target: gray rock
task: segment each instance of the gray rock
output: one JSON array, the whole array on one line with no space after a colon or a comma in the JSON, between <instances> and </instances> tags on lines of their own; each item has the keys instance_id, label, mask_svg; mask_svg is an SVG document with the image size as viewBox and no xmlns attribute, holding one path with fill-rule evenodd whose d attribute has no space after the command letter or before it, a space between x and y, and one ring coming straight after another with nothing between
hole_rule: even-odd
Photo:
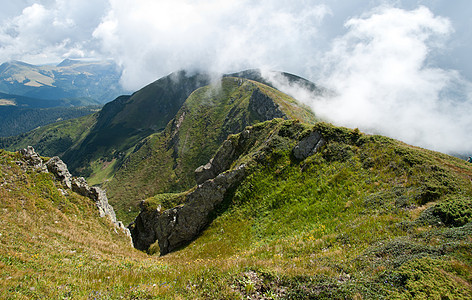
<instances>
[{"instance_id":1,"label":"gray rock","mask_svg":"<svg viewBox=\"0 0 472 300\"><path fill-rule=\"evenodd\" d=\"M287 116L282 112L277 104L273 100L258 89L256 89L252 94L249 100L249 109L257 113L260 117L260 121L271 120L275 118L282 118L287 119Z\"/></svg>"},{"instance_id":2,"label":"gray rock","mask_svg":"<svg viewBox=\"0 0 472 300\"><path fill-rule=\"evenodd\" d=\"M322 136L318 131L313 131L308 135L301 140L299 142L292 150L294 156L299 160L303 160L312 155L316 153L325 143L325 141Z\"/></svg>"},{"instance_id":3,"label":"gray rock","mask_svg":"<svg viewBox=\"0 0 472 300\"><path fill-rule=\"evenodd\" d=\"M89 198L94 201L99 211L100 217L108 216L113 223L118 226L118 222L116 219L116 215L111 205L109 205L106 193L104 190L98 187L89 187L86 181L83 177L72 178L72 190L77 193L81 195Z\"/></svg>"},{"instance_id":4,"label":"gray rock","mask_svg":"<svg viewBox=\"0 0 472 300\"><path fill-rule=\"evenodd\" d=\"M32 146L28 146L27 148L19 150L19 152L24 158L29 166L31 166L37 170L47 172L47 168L43 163L43 161L41 157L37 154Z\"/></svg>"},{"instance_id":5,"label":"gray rock","mask_svg":"<svg viewBox=\"0 0 472 300\"><path fill-rule=\"evenodd\" d=\"M212 160L211 158L210 162L197 168L195 171L195 179L197 184L200 184L204 182L209 179L211 179L215 177L214 172L214 168L212 164Z\"/></svg>"},{"instance_id":6,"label":"gray rock","mask_svg":"<svg viewBox=\"0 0 472 300\"><path fill-rule=\"evenodd\" d=\"M196 189L187 195L185 203L181 206L176 207L165 211L161 213L159 210L149 211L142 210L134 222L131 232L134 244L137 249L146 250L157 240L158 241L161 255L166 254L195 239L210 222L210 215L218 205L222 203L228 190L239 184L244 179L246 166L243 165L231 171L219 174L216 178L206 181L202 184L198 185Z\"/></svg>"},{"instance_id":7,"label":"gray rock","mask_svg":"<svg viewBox=\"0 0 472 300\"><path fill-rule=\"evenodd\" d=\"M116 215L112 206L108 202L107 196L105 191L98 187L90 187L83 177L76 178L71 175L66 165L59 157L55 156L46 163L47 169L58 179L66 185L68 189L70 189L78 194L91 199L96 204L100 217L108 217L116 227L120 228L123 232L129 236L131 236L129 230L124 227L122 223L116 220Z\"/></svg>"},{"instance_id":8,"label":"gray rock","mask_svg":"<svg viewBox=\"0 0 472 300\"><path fill-rule=\"evenodd\" d=\"M75 192L83 196L90 198L92 198L92 194L91 189L86 181L83 177L79 177L77 178L73 178L72 180L71 189ZM91 199L94 200L95 202L95 199Z\"/></svg>"},{"instance_id":9,"label":"gray rock","mask_svg":"<svg viewBox=\"0 0 472 300\"><path fill-rule=\"evenodd\" d=\"M213 158L205 165L201 166L195 170L195 178L198 185L204 182L209 179L215 178L219 174L227 170L231 165L234 159L235 151L235 147L234 143L230 140L225 140Z\"/></svg>"},{"instance_id":10,"label":"gray rock","mask_svg":"<svg viewBox=\"0 0 472 300\"><path fill-rule=\"evenodd\" d=\"M69 171L66 164L57 156L55 156L50 159L46 164L48 170L55 175L55 177L59 179L61 181L66 185L68 189L72 189L72 176Z\"/></svg>"},{"instance_id":11,"label":"gray rock","mask_svg":"<svg viewBox=\"0 0 472 300\"><path fill-rule=\"evenodd\" d=\"M108 202L107 196L105 191L102 189L98 187L92 187L91 190L91 196L90 198L95 201L101 217L108 216L114 224L118 226L118 221L117 223L116 215L113 208Z\"/></svg>"},{"instance_id":12,"label":"gray rock","mask_svg":"<svg viewBox=\"0 0 472 300\"><path fill-rule=\"evenodd\" d=\"M155 228L161 214L160 210L156 210L150 211L145 210L143 206L141 206L141 211L140 213L132 223L128 227L130 230L133 244L136 249L144 251L148 249L150 245L154 243L157 239L156 231ZM144 203L144 199L141 203L141 205Z\"/></svg>"}]
</instances>

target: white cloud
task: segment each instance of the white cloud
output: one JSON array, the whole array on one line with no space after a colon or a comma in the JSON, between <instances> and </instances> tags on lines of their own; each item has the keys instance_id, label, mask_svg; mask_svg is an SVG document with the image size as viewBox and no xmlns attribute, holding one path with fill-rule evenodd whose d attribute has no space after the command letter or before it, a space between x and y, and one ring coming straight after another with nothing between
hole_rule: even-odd
<instances>
[{"instance_id":1,"label":"white cloud","mask_svg":"<svg viewBox=\"0 0 472 300\"><path fill-rule=\"evenodd\" d=\"M472 111L471 84L462 78L457 71L440 69L428 65L428 59L453 31L450 22L446 19L433 15L429 9L423 7L410 11L389 7L381 7L360 18L352 18L345 23L348 33L334 40L331 50L324 55L320 62L322 71L318 82L335 93L327 97L310 97L297 91L292 91L311 105L318 115L337 124L359 128L365 131L391 136L412 144L447 152L463 152L472 149L472 141L470 131L472 127Z\"/></svg>"},{"instance_id":2,"label":"white cloud","mask_svg":"<svg viewBox=\"0 0 472 300\"><path fill-rule=\"evenodd\" d=\"M0 26L0 61L6 61L14 59L27 61L31 63L56 62L66 57L97 56L96 49L97 45L92 36L92 32L100 22L103 12L107 6L107 0L88 1L70 0L71 1L58 0L54 1L43 1L24 7L20 14L3 20Z\"/></svg>"},{"instance_id":3,"label":"white cloud","mask_svg":"<svg viewBox=\"0 0 472 300\"><path fill-rule=\"evenodd\" d=\"M103 51L118 59L124 68L123 84L129 88L137 88L159 77L181 68L206 70L222 72L231 71L260 66L267 66L278 68L289 65L300 70L300 58L312 52L318 25L330 11L325 5L301 5L297 2L266 1L225 1L211 0L189 1L184 0L166 1L143 0L139 1L121 0L112 0L110 10L107 16L94 32L94 37L102 42Z\"/></svg>"}]
</instances>

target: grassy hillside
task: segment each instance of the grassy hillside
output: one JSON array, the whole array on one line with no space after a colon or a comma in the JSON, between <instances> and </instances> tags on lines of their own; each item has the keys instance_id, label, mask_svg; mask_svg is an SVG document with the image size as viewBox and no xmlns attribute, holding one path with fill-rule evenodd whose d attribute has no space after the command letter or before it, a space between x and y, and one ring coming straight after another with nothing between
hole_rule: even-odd
<instances>
[{"instance_id":1,"label":"grassy hillside","mask_svg":"<svg viewBox=\"0 0 472 300\"><path fill-rule=\"evenodd\" d=\"M99 110L100 106L88 106L84 107L65 107L43 108L28 108L6 107L0 107L0 137L8 137L22 134L39 127L45 126L59 121L79 118L93 113Z\"/></svg>"},{"instance_id":2,"label":"grassy hillside","mask_svg":"<svg viewBox=\"0 0 472 300\"><path fill-rule=\"evenodd\" d=\"M250 128L258 136L233 165L245 162L251 165L251 173L231 195L215 214L213 223L190 245L170 255L173 259L192 259L205 261L209 268L207 277L196 285L196 292L205 297L225 298L237 295L291 298L360 299L464 299L472 297L472 234L472 166L462 160L439 153L417 148L380 136L366 136L356 131L319 123L313 127L290 121L273 120ZM292 150L298 140L313 130L319 130L327 142L320 152L300 162L293 157ZM168 207L174 203L182 203L182 194L177 194L174 200L168 194L163 197L153 197L143 206L152 211L159 204ZM242 135L235 135L230 138L237 143ZM245 265L244 271L231 273ZM149 251L157 251L154 244Z\"/></svg>"},{"instance_id":3,"label":"grassy hillside","mask_svg":"<svg viewBox=\"0 0 472 300\"><path fill-rule=\"evenodd\" d=\"M0 138L0 148L12 150L18 150L33 145L38 152L46 156L63 156L65 152L76 147L79 142L85 138L91 129L96 124L97 112L80 118L63 121L48 125L20 135L6 138Z\"/></svg>"},{"instance_id":4,"label":"grassy hillside","mask_svg":"<svg viewBox=\"0 0 472 300\"><path fill-rule=\"evenodd\" d=\"M112 165L118 165L139 141L153 133L161 131L174 116L190 93L209 82L209 76L198 74L191 75L181 71L162 78L152 83L130 96L121 96L105 105L100 111L91 118L74 120L51 125L22 135L16 138L2 139L2 147L13 151L25 147L27 142L46 155L59 155L66 162L73 173L88 177L95 174L94 183L100 183L107 178L113 175L113 170L108 168L105 173L101 170ZM56 151L59 145L62 148ZM70 133L75 132L80 134Z\"/></svg>"},{"instance_id":5,"label":"grassy hillside","mask_svg":"<svg viewBox=\"0 0 472 300\"><path fill-rule=\"evenodd\" d=\"M63 158L69 165L72 171L87 177L94 175L93 182L98 184L107 177L113 174L114 170L105 176L101 170L112 165L120 164L138 142L142 139L156 132L161 131L174 116L190 93L199 87L208 84L209 76L199 74L191 75L182 71L171 74L152 83L130 96L122 96L104 106L98 115L96 123L84 139L76 148L71 149L64 154Z\"/></svg>"},{"instance_id":6,"label":"grassy hillside","mask_svg":"<svg viewBox=\"0 0 472 300\"><path fill-rule=\"evenodd\" d=\"M0 150L0 208L2 216L0 220L0 299L22 299L45 298L53 299L68 298L81 298L86 299L95 295L95 291L107 291L108 286L118 284L115 294L123 292L123 288L130 289L130 278L134 278L133 271L128 268L128 261L139 259L146 260L145 256L133 250L128 240L122 233L118 233L106 218L99 218L98 211L91 200L69 191L64 195L59 189L66 190L61 184L53 179L53 175L49 173L40 173L26 166L18 154Z\"/></svg>"},{"instance_id":7,"label":"grassy hillside","mask_svg":"<svg viewBox=\"0 0 472 300\"><path fill-rule=\"evenodd\" d=\"M472 297L472 228L471 224L472 166L461 160L439 153L413 147L385 137L364 135L355 130L334 127L323 123L312 125L279 119L251 126L251 140L232 166L245 162L250 165L249 175L228 197L215 213L211 224L193 243L163 257L149 256L130 247L127 240L117 233L105 219L100 219L89 200L73 194L63 196L58 189L62 187L47 174L23 169L18 154L1 151L0 156L0 190L2 217L0 221L0 293L4 298L143 299L307 299L467 299ZM292 147L313 130L320 131L327 142L319 152L301 161L293 158ZM154 196L148 209L161 202L168 206L180 201L185 194ZM229 137L236 142L244 138L239 134Z\"/></svg>"},{"instance_id":8,"label":"grassy hillside","mask_svg":"<svg viewBox=\"0 0 472 300\"><path fill-rule=\"evenodd\" d=\"M206 164L221 144L229 134L240 132L248 125L257 123L278 116L297 119L307 122L314 122L315 118L311 111L288 96L270 87L254 81L239 78L227 77L218 84L209 85L198 89L190 95L165 130L149 137L140 143L106 186L109 192L110 202L116 209L118 214L125 222L133 220L138 211L137 206L141 200L158 193L183 191L195 185L194 170L202 164ZM260 113L256 110L261 108L268 108ZM274 102L279 108L275 107Z\"/></svg>"}]
</instances>

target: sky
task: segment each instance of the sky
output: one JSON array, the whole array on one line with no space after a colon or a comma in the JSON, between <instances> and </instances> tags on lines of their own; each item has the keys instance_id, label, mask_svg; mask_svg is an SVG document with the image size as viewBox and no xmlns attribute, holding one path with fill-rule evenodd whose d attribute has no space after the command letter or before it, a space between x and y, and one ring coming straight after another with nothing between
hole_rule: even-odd
<instances>
[{"instance_id":1,"label":"sky","mask_svg":"<svg viewBox=\"0 0 472 300\"><path fill-rule=\"evenodd\" d=\"M290 72L309 79L330 91L327 96L317 97L275 78L271 78L277 86L313 108L318 116L335 124L390 136L418 146L449 153L472 153L472 60L468 59L472 51L472 1L468 0L328 0L237 0L174 0L170 1L148 0L0 0L0 62L19 60L34 64L55 63L67 58L78 59L114 59L123 69L121 84L129 90L136 90L161 77L180 69L227 73L252 68Z\"/></svg>"}]
</instances>

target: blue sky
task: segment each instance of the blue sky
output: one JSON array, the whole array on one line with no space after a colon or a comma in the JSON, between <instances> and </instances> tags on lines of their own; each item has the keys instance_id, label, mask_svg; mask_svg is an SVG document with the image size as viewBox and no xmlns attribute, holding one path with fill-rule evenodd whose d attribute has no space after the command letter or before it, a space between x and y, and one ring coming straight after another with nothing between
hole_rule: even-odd
<instances>
[{"instance_id":1,"label":"blue sky","mask_svg":"<svg viewBox=\"0 0 472 300\"><path fill-rule=\"evenodd\" d=\"M261 0L257 1L185 0L160 1L156 0L48 0L42 1L20 0L10 1L0 0L0 61L20 60L35 64L57 62L67 58L113 58L123 67L122 83L125 88L136 90L160 77L182 68L218 72L232 72L250 68L286 71L302 76L325 86L335 92L330 98L316 99L280 82L280 87L298 94L298 98L311 106L319 116L340 125L359 128L368 132L385 134L427 148L450 152L472 152L471 120L472 108L472 63L469 57L472 52L472 17L472 1L421 0L374 0L332 1Z\"/></svg>"}]
</instances>

